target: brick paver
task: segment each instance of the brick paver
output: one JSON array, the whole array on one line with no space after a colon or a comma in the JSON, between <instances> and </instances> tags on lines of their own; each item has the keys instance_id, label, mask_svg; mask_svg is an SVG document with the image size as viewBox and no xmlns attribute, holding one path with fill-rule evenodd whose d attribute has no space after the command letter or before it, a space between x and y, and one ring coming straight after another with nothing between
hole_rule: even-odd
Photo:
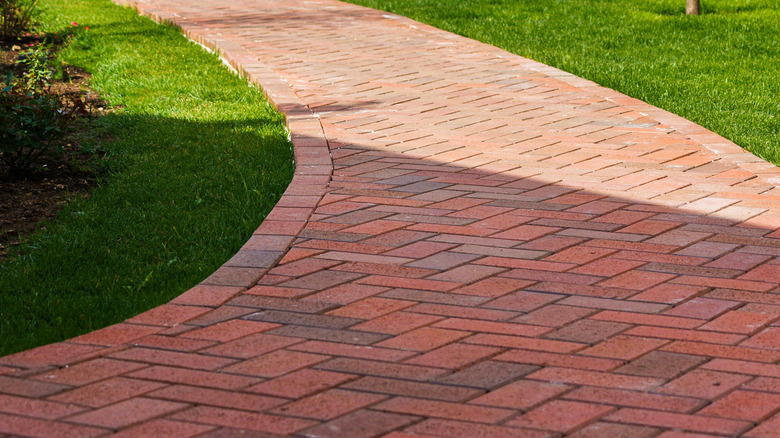
<instances>
[{"instance_id":1,"label":"brick paver","mask_svg":"<svg viewBox=\"0 0 780 438\"><path fill-rule=\"evenodd\" d=\"M179 24L189 37L215 50L257 85L287 117L296 156L296 175L281 201L239 253L203 283L169 303L114 326L64 342L0 358L0 436L104 436L120 429L123 436L219 437L287 435L337 437L535 437L778 436L780 406L780 171L722 138L676 116L558 70L400 17L331 0L138 0L140 12Z\"/></svg>"}]
</instances>

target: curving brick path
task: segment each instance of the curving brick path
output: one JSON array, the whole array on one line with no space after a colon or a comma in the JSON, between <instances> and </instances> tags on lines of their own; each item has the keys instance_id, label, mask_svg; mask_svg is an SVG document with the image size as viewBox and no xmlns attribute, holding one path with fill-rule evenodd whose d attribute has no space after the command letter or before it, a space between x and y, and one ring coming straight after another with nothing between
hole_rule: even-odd
<instances>
[{"instance_id":1,"label":"curving brick path","mask_svg":"<svg viewBox=\"0 0 780 438\"><path fill-rule=\"evenodd\" d=\"M298 163L295 178L277 207L240 252L210 278L171 302L117 325L64 342L0 358L0 436L65 437L119 436L204 437L269 437L283 435L327 437L637 437L780 436L780 171L722 138L679 117L555 69L404 18L330 0L211 0L207 6L188 0L139 0L140 12L178 24L193 39L220 51L226 59L261 87L287 117Z\"/></svg>"}]
</instances>

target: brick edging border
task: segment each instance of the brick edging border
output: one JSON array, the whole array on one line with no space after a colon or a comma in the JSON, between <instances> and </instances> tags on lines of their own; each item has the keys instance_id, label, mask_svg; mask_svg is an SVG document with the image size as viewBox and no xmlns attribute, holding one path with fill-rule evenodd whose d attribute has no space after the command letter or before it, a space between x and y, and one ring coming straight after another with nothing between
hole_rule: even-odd
<instances>
[{"instance_id":1,"label":"brick edging border","mask_svg":"<svg viewBox=\"0 0 780 438\"><path fill-rule=\"evenodd\" d=\"M284 117L293 147L295 162L294 175L288 187L270 213L240 250L228 261L202 282L173 300L171 304L195 305L202 304L198 298L206 289L231 288L234 293L220 294L220 304L256 284L267 271L277 265L313 213L314 209L325 194L333 173L333 164L328 145L320 120L299 98L283 79L238 44L220 36L189 28L179 19L177 14L160 8L155 8L136 0L111 0L117 4L131 8L157 22L175 26L190 40L215 53L241 76L262 91L266 98ZM278 218L277 207L296 207L296 220Z\"/></svg>"},{"instance_id":2,"label":"brick edging border","mask_svg":"<svg viewBox=\"0 0 780 438\"><path fill-rule=\"evenodd\" d=\"M138 13L159 22L176 26L190 40L215 53L241 76L262 91L266 98L284 117L293 147L295 162L294 175L288 187L270 213L236 254L207 278L169 302L113 325L96 330L74 338L16 353L0 359L3 365L20 369L9 375L20 377L85 361L131 347L133 341L152 334L172 334L180 329L179 325L211 311L255 285L262 276L279 262L303 228L327 190L334 169L327 141L318 117L303 103L283 79L237 44L221 37L186 27L174 12L152 7L136 0L112 0L115 4L135 9ZM295 218L291 220L287 215L279 214L279 208L294 207Z\"/></svg>"}]
</instances>

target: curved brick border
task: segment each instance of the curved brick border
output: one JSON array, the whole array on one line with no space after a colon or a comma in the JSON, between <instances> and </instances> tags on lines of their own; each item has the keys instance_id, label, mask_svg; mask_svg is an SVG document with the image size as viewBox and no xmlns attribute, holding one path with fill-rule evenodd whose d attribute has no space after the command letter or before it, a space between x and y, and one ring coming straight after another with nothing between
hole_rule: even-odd
<instances>
[{"instance_id":1,"label":"curved brick border","mask_svg":"<svg viewBox=\"0 0 780 438\"><path fill-rule=\"evenodd\" d=\"M318 118L296 95L283 80L239 45L228 40L184 27L179 27L186 37L216 53L232 68L263 92L269 102L284 115L294 149L296 167L294 177L274 209L235 256L199 285L176 299L176 303L199 303L199 298L190 301L189 297L201 297L203 288L214 287L248 288L255 285L265 272L279 261L311 215L314 208L325 193L333 171L333 166L325 136ZM116 0L118 4L134 7L141 13L159 22L180 26L175 13L152 7L141 2ZM296 208L294 215L285 214L284 208Z\"/></svg>"},{"instance_id":2,"label":"curved brick border","mask_svg":"<svg viewBox=\"0 0 780 438\"><path fill-rule=\"evenodd\" d=\"M304 226L326 191L334 170L327 142L318 117L308 108L279 76L250 55L239 45L218 37L179 27L187 38L218 54L225 63L263 92L266 98L284 117L294 149L295 173L288 187L274 208L236 255L202 282L171 301L120 323L59 343L41 347L4 358L4 364L26 368L26 373L34 373L52 367L58 367L83 361L102 355L142 337L162 332L210 311L257 284L258 280L282 258ZM115 0L117 4L132 8L158 22L179 26L176 13L153 7L143 2Z\"/></svg>"}]
</instances>

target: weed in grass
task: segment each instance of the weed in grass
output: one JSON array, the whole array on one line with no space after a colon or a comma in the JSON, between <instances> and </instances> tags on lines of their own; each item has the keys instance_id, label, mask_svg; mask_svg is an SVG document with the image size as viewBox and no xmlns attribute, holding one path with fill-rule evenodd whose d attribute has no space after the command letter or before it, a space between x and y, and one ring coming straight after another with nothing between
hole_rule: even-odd
<instances>
[{"instance_id":1,"label":"weed in grass","mask_svg":"<svg viewBox=\"0 0 780 438\"><path fill-rule=\"evenodd\" d=\"M0 355L72 337L125 319L167 301L204 279L238 250L272 208L291 179L293 171L292 152L281 116L268 105L261 93L225 69L218 58L185 39L178 30L138 16L134 11L116 6L107 0L40 0L42 32L74 31L74 37L60 55L68 64L82 66L93 73L91 86L119 110L96 120L94 125L116 140L103 145L111 168L91 197L68 204L58 218L30 237L13 259L0 266Z\"/></svg>"},{"instance_id":2,"label":"weed in grass","mask_svg":"<svg viewBox=\"0 0 780 438\"><path fill-rule=\"evenodd\" d=\"M748 150L776 164L780 164L780 49L780 3L775 0L703 0L701 16L686 16L684 0L565 0L549 1L527 0L349 0L354 3L398 13L443 29L485 42L591 80L689 119L733 141Z\"/></svg>"},{"instance_id":3,"label":"weed in grass","mask_svg":"<svg viewBox=\"0 0 780 438\"><path fill-rule=\"evenodd\" d=\"M41 90L51 83L53 77L54 71L51 58L52 54L52 44L45 41L35 44L30 44L30 47L19 55L18 64L24 65L25 71L22 77L21 86L28 91Z\"/></svg>"}]
</instances>

